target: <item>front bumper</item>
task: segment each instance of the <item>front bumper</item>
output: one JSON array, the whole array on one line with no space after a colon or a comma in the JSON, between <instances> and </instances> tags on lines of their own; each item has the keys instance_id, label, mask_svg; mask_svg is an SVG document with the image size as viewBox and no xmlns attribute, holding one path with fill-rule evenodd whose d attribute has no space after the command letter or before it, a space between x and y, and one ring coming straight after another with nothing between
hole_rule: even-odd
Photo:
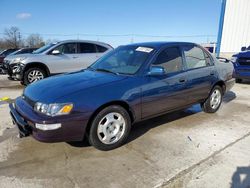
<instances>
[{"instance_id":1,"label":"front bumper","mask_svg":"<svg viewBox=\"0 0 250 188\"><path fill-rule=\"evenodd\" d=\"M10 109L10 113L14 124L18 127L21 136L27 136L31 135L37 140L43 142L62 142L75 141L79 141L83 140L87 123L87 118L84 118L84 114L73 114L65 116L50 117L36 113L30 105L23 99L20 97L16 99L15 104L9 104ZM41 130L36 127L36 124L50 125L51 124L61 124L60 128L53 130Z\"/></svg>"},{"instance_id":2,"label":"front bumper","mask_svg":"<svg viewBox=\"0 0 250 188\"><path fill-rule=\"evenodd\" d=\"M18 63L11 64L10 62L6 61L5 60L2 66L2 69L4 73L9 75L9 77L13 80L22 80L23 78L23 72L25 65Z\"/></svg>"},{"instance_id":3,"label":"front bumper","mask_svg":"<svg viewBox=\"0 0 250 188\"><path fill-rule=\"evenodd\" d=\"M233 77L237 79L246 79L250 80L250 66L235 66L234 68L234 72Z\"/></svg>"}]
</instances>

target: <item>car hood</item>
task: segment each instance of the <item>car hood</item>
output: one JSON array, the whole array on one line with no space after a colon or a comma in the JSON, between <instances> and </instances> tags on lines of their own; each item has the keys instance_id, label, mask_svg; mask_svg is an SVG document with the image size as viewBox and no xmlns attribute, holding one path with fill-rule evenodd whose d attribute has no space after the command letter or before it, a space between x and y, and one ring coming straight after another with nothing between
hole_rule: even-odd
<instances>
[{"instance_id":1,"label":"car hood","mask_svg":"<svg viewBox=\"0 0 250 188\"><path fill-rule=\"evenodd\" d=\"M243 51L245 52L240 52L238 55L238 57L244 57L242 58L246 57L244 58L250 58L250 51Z\"/></svg>"},{"instance_id":2,"label":"car hood","mask_svg":"<svg viewBox=\"0 0 250 188\"><path fill-rule=\"evenodd\" d=\"M27 87L24 91L24 96L27 97L34 102L38 102L37 101L45 103L55 103L57 99L71 94L89 89L93 87L97 87L100 85L109 84L113 82L119 81L127 77L123 75L116 75L111 73L97 72L95 71L85 70L83 71L65 74L48 78L32 84Z\"/></svg>"},{"instance_id":3,"label":"car hood","mask_svg":"<svg viewBox=\"0 0 250 188\"><path fill-rule=\"evenodd\" d=\"M14 55L10 55L6 57L5 56L5 61L6 59L9 63L10 62L16 58L25 58L26 59L31 57L34 58L38 58L43 55L45 54L34 54L28 53L26 54L20 54Z\"/></svg>"}]
</instances>

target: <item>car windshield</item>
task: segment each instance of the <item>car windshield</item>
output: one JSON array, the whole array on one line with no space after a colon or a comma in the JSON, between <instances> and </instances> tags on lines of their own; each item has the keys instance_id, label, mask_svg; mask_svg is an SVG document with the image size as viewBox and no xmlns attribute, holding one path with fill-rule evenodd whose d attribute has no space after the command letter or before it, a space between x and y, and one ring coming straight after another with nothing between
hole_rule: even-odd
<instances>
[{"instance_id":1,"label":"car windshield","mask_svg":"<svg viewBox=\"0 0 250 188\"><path fill-rule=\"evenodd\" d=\"M148 47L136 46L121 46L104 56L98 60L92 65L91 64L90 69L97 71L109 72L119 74L135 74L145 62L148 58L151 53L152 53L153 49Z\"/></svg>"},{"instance_id":2,"label":"car windshield","mask_svg":"<svg viewBox=\"0 0 250 188\"><path fill-rule=\"evenodd\" d=\"M42 53L47 50L54 46L55 45L57 44L55 43L51 43L49 44L48 44L32 52L32 54L38 54Z\"/></svg>"},{"instance_id":3,"label":"car windshield","mask_svg":"<svg viewBox=\"0 0 250 188\"><path fill-rule=\"evenodd\" d=\"M5 50L1 52L0 55L1 56L6 56L11 53L11 50Z\"/></svg>"}]
</instances>

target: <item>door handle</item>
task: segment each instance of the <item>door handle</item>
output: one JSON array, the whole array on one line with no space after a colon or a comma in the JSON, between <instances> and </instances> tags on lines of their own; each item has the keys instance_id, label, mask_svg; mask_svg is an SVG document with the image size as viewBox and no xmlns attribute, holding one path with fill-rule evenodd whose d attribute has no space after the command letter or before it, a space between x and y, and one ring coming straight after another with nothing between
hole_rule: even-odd
<instances>
[{"instance_id":1,"label":"door handle","mask_svg":"<svg viewBox=\"0 0 250 188\"><path fill-rule=\"evenodd\" d=\"M186 81L186 79L182 78L180 79L179 80L180 83L185 83Z\"/></svg>"},{"instance_id":2,"label":"door handle","mask_svg":"<svg viewBox=\"0 0 250 188\"><path fill-rule=\"evenodd\" d=\"M214 72L210 72L211 77L212 76L216 74Z\"/></svg>"},{"instance_id":3,"label":"door handle","mask_svg":"<svg viewBox=\"0 0 250 188\"><path fill-rule=\"evenodd\" d=\"M74 59L79 57L77 57L77 56L73 56Z\"/></svg>"}]
</instances>

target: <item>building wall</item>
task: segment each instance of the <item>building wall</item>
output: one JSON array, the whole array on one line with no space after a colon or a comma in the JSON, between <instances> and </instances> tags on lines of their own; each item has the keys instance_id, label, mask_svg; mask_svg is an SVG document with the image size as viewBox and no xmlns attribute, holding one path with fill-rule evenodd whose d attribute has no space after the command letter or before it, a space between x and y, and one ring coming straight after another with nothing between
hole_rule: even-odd
<instances>
[{"instance_id":1,"label":"building wall","mask_svg":"<svg viewBox=\"0 0 250 188\"><path fill-rule=\"evenodd\" d=\"M250 44L250 0L226 0L225 7L224 20L222 28L221 42L220 47L220 53L224 55L224 56L228 56L238 52L240 51L242 46L249 46Z\"/></svg>"}]
</instances>

